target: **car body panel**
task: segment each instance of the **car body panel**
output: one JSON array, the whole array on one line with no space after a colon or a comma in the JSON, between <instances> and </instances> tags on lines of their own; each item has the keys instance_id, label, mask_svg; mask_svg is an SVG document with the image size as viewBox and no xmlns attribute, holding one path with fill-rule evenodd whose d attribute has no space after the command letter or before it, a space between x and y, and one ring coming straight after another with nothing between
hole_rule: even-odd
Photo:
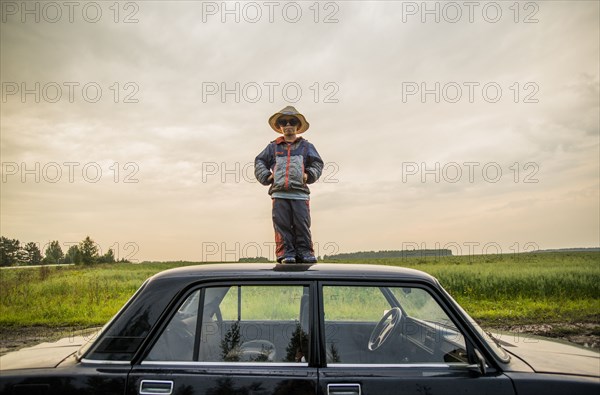
<instances>
[{"instance_id":1,"label":"car body panel","mask_svg":"<svg viewBox=\"0 0 600 395\"><path fill-rule=\"evenodd\" d=\"M458 369L454 371L446 367L403 367L399 366L387 367L380 367L366 366L361 368L357 367L334 367L320 369L319 384L322 394L327 394L328 387L334 386L357 385L361 393L368 394L418 395L427 394L452 395L461 394L511 395L515 393L511 380L506 375L493 373L485 376L478 376L464 369Z\"/></svg>"},{"instance_id":2,"label":"car body panel","mask_svg":"<svg viewBox=\"0 0 600 395\"><path fill-rule=\"evenodd\" d=\"M64 338L52 343L45 342L31 347L28 347L0 356L0 370L28 369L29 368L54 368L71 355L76 353L86 341L87 339L82 336L70 337Z\"/></svg>"},{"instance_id":3,"label":"car body panel","mask_svg":"<svg viewBox=\"0 0 600 395\"><path fill-rule=\"evenodd\" d=\"M173 394L252 394L277 395L292 394L317 395L317 368L290 366L252 366L242 367L238 366L190 364L188 365L166 365L153 368L152 366L144 365L134 367L130 375L128 387L126 395L138 395L142 381L170 381L174 383ZM164 370L168 368L168 375Z\"/></svg>"},{"instance_id":4,"label":"car body panel","mask_svg":"<svg viewBox=\"0 0 600 395\"><path fill-rule=\"evenodd\" d=\"M596 377L600 374L600 361L598 352L558 340L550 340L539 336L519 334L510 334L496 334L494 337L502 341L502 345L508 352L529 364L535 372L542 373L552 373L578 375Z\"/></svg>"},{"instance_id":5,"label":"car body panel","mask_svg":"<svg viewBox=\"0 0 600 395\"><path fill-rule=\"evenodd\" d=\"M537 395L542 394L546 395L585 394L598 394L600 387L600 379L597 377L586 377L565 375L549 374L543 374L505 373L513 381L515 389L519 395Z\"/></svg>"},{"instance_id":6,"label":"car body panel","mask_svg":"<svg viewBox=\"0 0 600 395\"><path fill-rule=\"evenodd\" d=\"M95 395L122 395L126 387L129 368L105 366L92 366L81 363L64 368L11 370L2 371L0 375L0 394L5 395L80 395L84 394Z\"/></svg>"}]
</instances>

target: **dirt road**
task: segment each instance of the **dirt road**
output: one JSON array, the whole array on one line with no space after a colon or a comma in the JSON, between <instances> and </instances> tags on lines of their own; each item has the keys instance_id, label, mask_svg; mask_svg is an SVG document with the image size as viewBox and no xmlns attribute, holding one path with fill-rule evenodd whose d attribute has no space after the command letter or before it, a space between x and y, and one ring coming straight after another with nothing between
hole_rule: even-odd
<instances>
[{"instance_id":1,"label":"dirt road","mask_svg":"<svg viewBox=\"0 0 600 395\"><path fill-rule=\"evenodd\" d=\"M600 350L600 323L571 323L567 324L553 324L519 325L496 327L486 327L485 330L494 331L510 332L517 335L508 335L504 340L511 341L511 337L525 337L529 335L536 335L562 339L593 349ZM43 342L52 342L64 338L82 336L91 338L100 328L60 327L56 328L40 327L23 327L19 328L0 328L0 355Z\"/></svg>"}]
</instances>

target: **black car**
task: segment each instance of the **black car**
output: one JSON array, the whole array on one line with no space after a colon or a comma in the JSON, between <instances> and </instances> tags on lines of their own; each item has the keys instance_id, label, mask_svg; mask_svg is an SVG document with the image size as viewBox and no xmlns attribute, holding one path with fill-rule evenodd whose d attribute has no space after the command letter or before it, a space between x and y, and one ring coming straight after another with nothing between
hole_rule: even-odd
<instances>
[{"instance_id":1,"label":"black car","mask_svg":"<svg viewBox=\"0 0 600 395\"><path fill-rule=\"evenodd\" d=\"M0 394L125 394L130 395L181 394L246 394L250 395L291 394L367 395L400 394L600 394L600 361L598 353L574 346L531 337L523 338L507 335L494 340L480 328L440 285L435 278L415 270L386 266L339 264L295 265L256 264L219 264L178 268L159 273L145 282L130 300L94 339L75 352L73 344L61 343L30 348L0 358Z\"/></svg>"}]
</instances>

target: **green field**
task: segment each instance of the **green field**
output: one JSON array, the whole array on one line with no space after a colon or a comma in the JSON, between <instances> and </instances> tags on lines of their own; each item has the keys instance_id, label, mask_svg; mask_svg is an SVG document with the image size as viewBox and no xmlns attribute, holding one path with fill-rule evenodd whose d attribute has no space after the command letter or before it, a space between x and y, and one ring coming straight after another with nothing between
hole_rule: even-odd
<instances>
[{"instance_id":1,"label":"green field","mask_svg":"<svg viewBox=\"0 0 600 395\"><path fill-rule=\"evenodd\" d=\"M531 323L560 323L581 322L598 323L600 316L600 252L561 252L555 253L413 258L354 260L353 263L371 263L415 268L436 276L449 293L476 319L487 326L517 325ZM73 326L82 327L102 325L110 319L144 281L148 277L157 272L190 263L156 263L128 264L122 263L101 265L7 269L0 270L0 328L31 326Z\"/></svg>"},{"instance_id":2,"label":"green field","mask_svg":"<svg viewBox=\"0 0 600 395\"><path fill-rule=\"evenodd\" d=\"M370 259L368 263L409 267L426 272L436 277L444 287L466 311L481 323L491 326L503 326L515 324L586 322L597 323L600 318L600 252L563 252L559 253L520 254L390 259Z\"/></svg>"}]
</instances>

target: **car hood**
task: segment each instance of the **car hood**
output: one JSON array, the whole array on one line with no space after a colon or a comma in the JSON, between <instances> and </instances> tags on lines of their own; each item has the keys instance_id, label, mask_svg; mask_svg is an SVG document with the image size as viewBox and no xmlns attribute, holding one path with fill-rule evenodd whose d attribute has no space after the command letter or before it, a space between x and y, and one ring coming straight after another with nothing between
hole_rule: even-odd
<instances>
[{"instance_id":1,"label":"car hood","mask_svg":"<svg viewBox=\"0 0 600 395\"><path fill-rule=\"evenodd\" d=\"M64 338L52 343L42 343L35 346L24 348L18 351L8 353L0 357L0 370L24 369L31 368L52 368L58 366L61 362L74 353L84 344L89 340L89 336L72 337Z\"/></svg>"},{"instance_id":2,"label":"car hood","mask_svg":"<svg viewBox=\"0 0 600 395\"><path fill-rule=\"evenodd\" d=\"M600 377L600 353L596 351L579 346L569 342L541 337L522 333L518 334L495 334L492 335L498 340L505 350L527 363L533 370L540 373L569 374L591 376L596 377Z\"/></svg>"}]
</instances>

